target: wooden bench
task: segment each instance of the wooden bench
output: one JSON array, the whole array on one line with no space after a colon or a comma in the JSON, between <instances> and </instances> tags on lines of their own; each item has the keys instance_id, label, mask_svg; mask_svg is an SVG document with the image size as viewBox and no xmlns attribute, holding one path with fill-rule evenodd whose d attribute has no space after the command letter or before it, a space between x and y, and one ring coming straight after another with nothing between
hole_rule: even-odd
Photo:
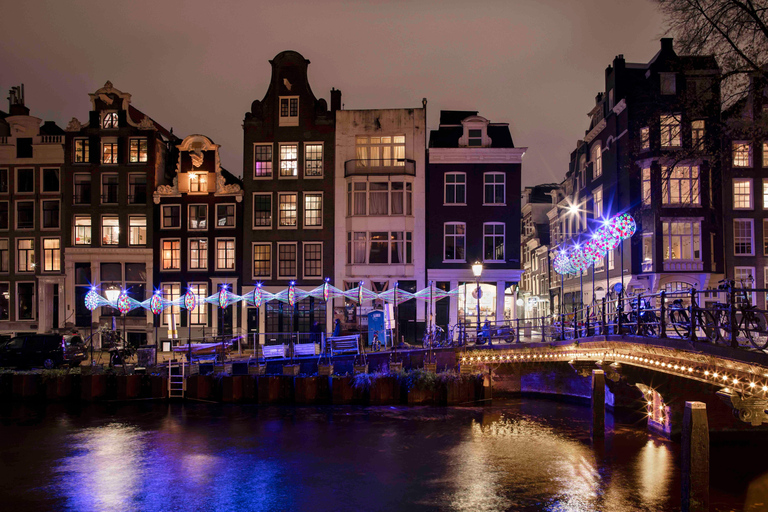
<instances>
[{"instance_id":1,"label":"wooden bench","mask_svg":"<svg viewBox=\"0 0 768 512\"><path fill-rule=\"evenodd\" d=\"M332 355L347 353L359 354L359 335L349 335L347 336L327 337L327 343L330 348L330 351Z\"/></svg>"}]
</instances>

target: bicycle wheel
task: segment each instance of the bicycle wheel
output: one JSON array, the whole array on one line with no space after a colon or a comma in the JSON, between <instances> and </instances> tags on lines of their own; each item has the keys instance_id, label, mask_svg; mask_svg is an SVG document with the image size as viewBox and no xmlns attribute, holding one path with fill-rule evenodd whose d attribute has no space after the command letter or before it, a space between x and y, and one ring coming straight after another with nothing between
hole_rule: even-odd
<instances>
[{"instance_id":1,"label":"bicycle wheel","mask_svg":"<svg viewBox=\"0 0 768 512\"><path fill-rule=\"evenodd\" d=\"M746 314L744 328L751 344L756 348L763 350L768 346L768 332L766 324L766 319L763 313L751 311Z\"/></svg>"},{"instance_id":2,"label":"bicycle wheel","mask_svg":"<svg viewBox=\"0 0 768 512\"><path fill-rule=\"evenodd\" d=\"M689 337L690 329L690 323L686 314L683 310L673 309L669 311L669 319L677 335L681 338L687 339Z\"/></svg>"},{"instance_id":3,"label":"bicycle wheel","mask_svg":"<svg viewBox=\"0 0 768 512\"><path fill-rule=\"evenodd\" d=\"M715 316L710 310L704 310L699 312L699 324L707 339L711 343L716 343L719 338L719 332L717 326L717 321Z\"/></svg>"}]
</instances>

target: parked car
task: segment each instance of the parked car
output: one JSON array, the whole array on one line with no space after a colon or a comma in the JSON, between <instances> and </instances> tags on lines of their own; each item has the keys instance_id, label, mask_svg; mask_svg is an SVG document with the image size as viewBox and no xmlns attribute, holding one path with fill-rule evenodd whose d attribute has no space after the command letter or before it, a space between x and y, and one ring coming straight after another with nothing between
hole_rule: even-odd
<instances>
[{"instance_id":1,"label":"parked car","mask_svg":"<svg viewBox=\"0 0 768 512\"><path fill-rule=\"evenodd\" d=\"M0 367L8 367L23 368L36 367L53 368L66 365L70 367L77 366L86 358L86 347L80 335L30 334L14 337L0 346Z\"/></svg>"}]
</instances>

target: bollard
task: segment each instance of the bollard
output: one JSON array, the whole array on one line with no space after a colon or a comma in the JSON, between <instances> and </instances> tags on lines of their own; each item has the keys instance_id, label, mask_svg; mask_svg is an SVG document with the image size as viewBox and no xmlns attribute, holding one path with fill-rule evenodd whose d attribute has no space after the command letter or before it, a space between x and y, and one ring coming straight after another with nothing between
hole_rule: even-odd
<instances>
[{"instance_id":1,"label":"bollard","mask_svg":"<svg viewBox=\"0 0 768 512\"><path fill-rule=\"evenodd\" d=\"M605 431L605 376L603 370L592 370L592 377L591 401L592 411L592 436L600 438L604 437Z\"/></svg>"},{"instance_id":2,"label":"bollard","mask_svg":"<svg viewBox=\"0 0 768 512\"><path fill-rule=\"evenodd\" d=\"M706 404L702 402L692 402L686 401L685 406L682 429L681 464L682 475L681 508L683 512L709 511L709 434Z\"/></svg>"}]
</instances>

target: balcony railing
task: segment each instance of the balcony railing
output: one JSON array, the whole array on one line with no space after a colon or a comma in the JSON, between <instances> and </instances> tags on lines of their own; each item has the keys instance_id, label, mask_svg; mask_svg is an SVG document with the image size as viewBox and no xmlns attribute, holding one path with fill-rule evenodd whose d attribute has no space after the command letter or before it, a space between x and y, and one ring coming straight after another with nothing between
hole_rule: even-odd
<instances>
[{"instance_id":1,"label":"balcony railing","mask_svg":"<svg viewBox=\"0 0 768 512\"><path fill-rule=\"evenodd\" d=\"M41 138L41 143L44 144L61 144L62 142L63 137L60 135L42 135Z\"/></svg>"},{"instance_id":2,"label":"balcony railing","mask_svg":"<svg viewBox=\"0 0 768 512\"><path fill-rule=\"evenodd\" d=\"M702 261L667 261L663 263L664 271L703 271L703 266L704 266Z\"/></svg>"},{"instance_id":3,"label":"balcony railing","mask_svg":"<svg viewBox=\"0 0 768 512\"><path fill-rule=\"evenodd\" d=\"M345 162L345 177L360 175L408 175L415 176L415 160L407 159L354 159Z\"/></svg>"},{"instance_id":4,"label":"balcony railing","mask_svg":"<svg viewBox=\"0 0 768 512\"><path fill-rule=\"evenodd\" d=\"M653 270L653 262L651 261L643 261L642 264L642 272L652 272Z\"/></svg>"},{"instance_id":5,"label":"balcony railing","mask_svg":"<svg viewBox=\"0 0 768 512\"><path fill-rule=\"evenodd\" d=\"M133 194L128 196L128 203L131 204L146 204L147 200L147 196L146 192L138 192L140 193Z\"/></svg>"}]
</instances>

